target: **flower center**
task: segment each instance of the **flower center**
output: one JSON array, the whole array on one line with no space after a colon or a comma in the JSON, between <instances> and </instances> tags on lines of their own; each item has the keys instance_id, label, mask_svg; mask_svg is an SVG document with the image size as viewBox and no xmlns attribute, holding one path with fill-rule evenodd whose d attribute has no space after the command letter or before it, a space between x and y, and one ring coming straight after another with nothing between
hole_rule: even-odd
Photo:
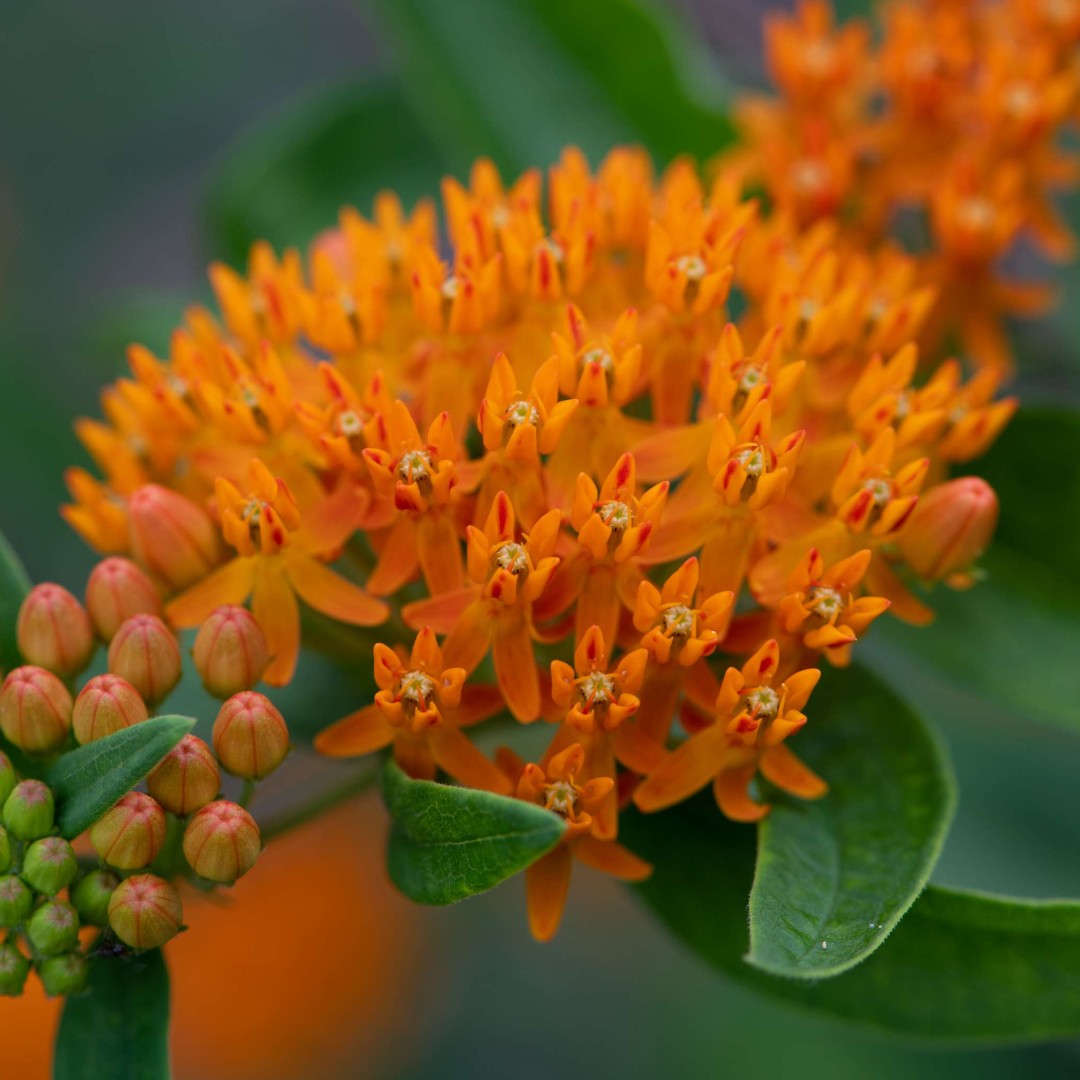
<instances>
[{"instance_id":1,"label":"flower center","mask_svg":"<svg viewBox=\"0 0 1080 1080\"><path fill-rule=\"evenodd\" d=\"M540 417L537 409L526 400L520 400L511 404L506 411L506 419L508 423L515 427L527 424L538 425Z\"/></svg>"},{"instance_id":2,"label":"flower center","mask_svg":"<svg viewBox=\"0 0 1080 1080\"><path fill-rule=\"evenodd\" d=\"M404 700L416 705L424 706L434 695L436 688L436 683L432 678L421 671L415 670L404 673L401 678L400 696Z\"/></svg>"},{"instance_id":3,"label":"flower center","mask_svg":"<svg viewBox=\"0 0 1080 1080\"><path fill-rule=\"evenodd\" d=\"M579 680L578 684L580 693L587 707L606 705L612 700L614 693L614 681L612 677L600 672L592 672Z\"/></svg>"},{"instance_id":4,"label":"flower center","mask_svg":"<svg viewBox=\"0 0 1080 1080\"><path fill-rule=\"evenodd\" d=\"M623 532L632 524L632 513L630 509L624 502L612 501L602 505L599 510L599 515L602 521L614 531Z\"/></svg>"},{"instance_id":5,"label":"flower center","mask_svg":"<svg viewBox=\"0 0 1080 1080\"><path fill-rule=\"evenodd\" d=\"M348 438L352 438L362 433L363 429L363 424L359 415L355 411L349 410L341 413L338 418L337 424L339 433Z\"/></svg>"},{"instance_id":6,"label":"flower center","mask_svg":"<svg viewBox=\"0 0 1080 1080\"><path fill-rule=\"evenodd\" d=\"M779 707L780 699L776 691L766 686L758 686L747 695L747 708L758 720L770 720L776 717Z\"/></svg>"},{"instance_id":7,"label":"flower center","mask_svg":"<svg viewBox=\"0 0 1080 1080\"><path fill-rule=\"evenodd\" d=\"M577 793L572 784L566 781L556 781L546 787L546 808L568 818L573 813L577 800Z\"/></svg>"},{"instance_id":8,"label":"flower center","mask_svg":"<svg viewBox=\"0 0 1080 1080\"><path fill-rule=\"evenodd\" d=\"M686 255L676 259L676 268L685 275L690 282L700 282L707 273L707 266L704 260L698 255Z\"/></svg>"},{"instance_id":9,"label":"flower center","mask_svg":"<svg viewBox=\"0 0 1080 1080\"><path fill-rule=\"evenodd\" d=\"M843 599L838 591L829 587L817 586L810 590L807 599L807 606L826 621L830 621L838 617L844 606Z\"/></svg>"},{"instance_id":10,"label":"flower center","mask_svg":"<svg viewBox=\"0 0 1080 1080\"><path fill-rule=\"evenodd\" d=\"M398 464L397 471L401 480L406 483L413 483L428 478L431 472L432 465L430 456L427 452L420 450L412 450L402 455Z\"/></svg>"},{"instance_id":11,"label":"flower center","mask_svg":"<svg viewBox=\"0 0 1080 1080\"><path fill-rule=\"evenodd\" d=\"M494 560L497 566L516 575L526 572L529 567L529 557L525 548L517 542L508 542L499 546L496 550Z\"/></svg>"},{"instance_id":12,"label":"flower center","mask_svg":"<svg viewBox=\"0 0 1080 1080\"><path fill-rule=\"evenodd\" d=\"M684 605L676 604L662 610L661 617L664 631L669 635L681 637L688 637L692 635L695 621L695 616L693 611Z\"/></svg>"},{"instance_id":13,"label":"flower center","mask_svg":"<svg viewBox=\"0 0 1080 1080\"><path fill-rule=\"evenodd\" d=\"M614 367L614 361L610 354L603 348L596 347L588 350L581 356L581 363L583 367L595 364L600 366L605 373L611 372Z\"/></svg>"},{"instance_id":14,"label":"flower center","mask_svg":"<svg viewBox=\"0 0 1080 1080\"><path fill-rule=\"evenodd\" d=\"M753 447L738 452L733 456L745 470L749 478L758 479L766 471L766 464L764 455L759 447Z\"/></svg>"},{"instance_id":15,"label":"flower center","mask_svg":"<svg viewBox=\"0 0 1080 1080\"><path fill-rule=\"evenodd\" d=\"M871 494L875 508L882 509L889 502L892 497L892 486L889 481L881 479L872 478L864 482L863 488Z\"/></svg>"}]
</instances>

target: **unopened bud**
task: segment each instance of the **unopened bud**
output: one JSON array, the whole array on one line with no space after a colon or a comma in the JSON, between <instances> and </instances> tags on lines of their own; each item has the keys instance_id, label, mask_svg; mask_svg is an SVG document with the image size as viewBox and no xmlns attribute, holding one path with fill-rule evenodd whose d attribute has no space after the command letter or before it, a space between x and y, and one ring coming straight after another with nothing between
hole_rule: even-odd
<instances>
[{"instance_id":1,"label":"unopened bud","mask_svg":"<svg viewBox=\"0 0 1080 1080\"><path fill-rule=\"evenodd\" d=\"M0 873L4 873L11 868L13 860L13 853L11 839L6 829L0 825Z\"/></svg>"},{"instance_id":2,"label":"unopened bud","mask_svg":"<svg viewBox=\"0 0 1080 1080\"><path fill-rule=\"evenodd\" d=\"M52 896L71 883L78 871L78 864L71 846L65 839L53 835L36 841L27 848L23 863L22 876L38 893Z\"/></svg>"},{"instance_id":3,"label":"unopened bud","mask_svg":"<svg viewBox=\"0 0 1080 1080\"><path fill-rule=\"evenodd\" d=\"M85 598L87 610L93 626L98 635L107 642L111 640L122 623L136 614L161 615L161 600L156 587L143 570L131 560L121 557L110 557L97 564L87 582Z\"/></svg>"},{"instance_id":4,"label":"unopened bud","mask_svg":"<svg viewBox=\"0 0 1080 1080\"><path fill-rule=\"evenodd\" d=\"M182 926L182 906L179 893L168 881L151 874L141 874L126 879L114 891L109 906L109 924L119 939L135 949L150 949L159 947L175 936Z\"/></svg>"},{"instance_id":5,"label":"unopened bud","mask_svg":"<svg viewBox=\"0 0 1080 1080\"><path fill-rule=\"evenodd\" d=\"M30 969L30 961L13 943L8 942L0 945L0 996L17 997L21 995Z\"/></svg>"},{"instance_id":6,"label":"unopened bud","mask_svg":"<svg viewBox=\"0 0 1080 1080\"><path fill-rule=\"evenodd\" d=\"M0 876L0 927L13 928L22 924L28 916L33 906L34 897L32 891L22 879L14 875Z\"/></svg>"},{"instance_id":7,"label":"unopened bud","mask_svg":"<svg viewBox=\"0 0 1080 1080\"><path fill-rule=\"evenodd\" d=\"M25 780L18 783L4 803L2 814L3 824L15 840L32 841L49 835L53 831L55 806L52 791L43 782L36 780Z\"/></svg>"},{"instance_id":8,"label":"unopened bud","mask_svg":"<svg viewBox=\"0 0 1080 1080\"><path fill-rule=\"evenodd\" d=\"M76 598L58 584L45 583L33 587L20 606L17 623L17 641L20 653L31 664L45 668L65 678L76 675L86 667L93 655L96 643L88 614Z\"/></svg>"},{"instance_id":9,"label":"unopened bud","mask_svg":"<svg viewBox=\"0 0 1080 1080\"><path fill-rule=\"evenodd\" d=\"M978 477L966 477L950 481L932 489L921 497L899 539L900 551L907 563L920 578L929 581L943 581L961 587L972 582L967 573L989 544L997 523L999 508L997 496L988 483Z\"/></svg>"},{"instance_id":10,"label":"unopened bud","mask_svg":"<svg viewBox=\"0 0 1080 1080\"><path fill-rule=\"evenodd\" d=\"M199 738L190 734L184 736L151 772L147 778L147 787L150 794L164 809L180 816L187 816L215 799L220 790L220 772L209 747Z\"/></svg>"},{"instance_id":11,"label":"unopened bud","mask_svg":"<svg viewBox=\"0 0 1080 1080\"><path fill-rule=\"evenodd\" d=\"M217 883L230 884L250 870L257 860L261 849L260 831L252 816L243 808L232 802L221 800L212 803L198 811L187 824L183 839L184 855L192 869L201 877Z\"/></svg>"},{"instance_id":12,"label":"unopened bud","mask_svg":"<svg viewBox=\"0 0 1080 1080\"><path fill-rule=\"evenodd\" d=\"M120 883L120 878L114 871L107 869L99 869L91 872L81 879L72 891L71 897L82 924L100 927L108 926L108 906L113 892Z\"/></svg>"},{"instance_id":13,"label":"unopened bud","mask_svg":"<svg viewBox=\"0 0 1080 1080\"><path fill-rule=\"evenodd\" d=\"M226 605L216 609L202 625L196 637L193 648L194 662L206 689L216 697L225 698L253 687L261 677L269 661L268 646L259 624L247 609L236 605Z\"/></svg>"},{"instance_id":14,"label":"unopened bud","mask_svg":"<svg viewBox=\"0 0 1080 1080\"><path fill-rule=\"evenodd\" d=\"M105 674L94 677L88 681L75 699L72 716L72 724L75 737L80 744L86 744L148 719L148 711L141 695L127 680L115 674Z\"/></svg>"},{"instance_id":15,"label":"unopened bud","mask_svg":"<svg viewBox=\"0 0 1080 1080\"><path fill-rule=\"evenodd\" d=\"M45 753L59 749L67 740L71 726L72 704L71 694L57 676L41 667L30 665L17 668L10 672L0 688L0 729L10 742L21 749L33 753Z\"/></svg>"},{"instance_id":16,"label":"unopened bud","mask_svg":"<svg viewBox=\"0 0 1080 1080\"><path fill-rule=\"evenodd\" d=\"M79 924L77 912L72 905L64 901L52 900L38 907L31 916L26 925L26 934L35 951L42 955L49 956L64 952L77 944Z\"/></svg>"},{"instance_id":17,"label":"unopened bud","mask_svg":"<svg viewBox=\"0 0 1080 1080\"><path fill-rule=\"evenodd\" d=\"M136 689L149 707L162 702L176 685L182 675L182 661L178 644L174 635L159 617L144 614L131 617L121 625L110 644L108 652L108 666L110 672L123 678Z\"/></svg>"},{"instance_id":18,"label":"unopened bud","mask_svg":"<svg viewBox=\"0 0 1080 1080\"><path fill-rule=\"evenodd\" d=\"M74 950L44 960L36 969L48 997L69 996L81 993L86 989L89 975L88 961L84 955Z\"/></svg>"},{"instance_id":19,"label":"unopened bud","mask_svg":"<svg viewBox=\"0 0 1080 1080\"><path fill-rule=\"evenodd\" d=\"M14 788L17 781L17 775L13 766L8 757L0 750L0 807Z\"/></svg>"},{"instance_id":20,"label":"unopened bud","mask_svg":"<svg viewBox=\"0 0 1080 1080\"><path fill-rule=\"evenodd\" d=\"M166 821L165 814L160 805L148 795L134 791L124 796L90 828L90 840L98 854L106 863L119 869L127 870L143 868L153 861L160 850L165 839Z\"/></svg>"},{"instance_id":21,"label":"unopened bud","mask_svg":"<svg viewBox=\"0 0 1080 1080\"><path fill-rule=\"evenodd\" d=\"M212 730L212 740L215 752L222 766L227 772L245 779L261 779L273 772L283 761L288 751L289 738L286 724L280 712L264 695L250 690L233 695L221 706Z\"/></svg>"},{"instance_id":22,"label":"unopened bud","mask_svg":"<svg viewBox=\"0 0 1080 1080\"><path fill-rule=\"evenodd\" d=\"M179 591L206 576L217 564L221 550L218 532L212 520L202 507L176 492L158 485L147 485L136 490L130 497L128 503L132 548L135 558L151 573L163 579L172 590Z\"/></svg>"}]
</instances>

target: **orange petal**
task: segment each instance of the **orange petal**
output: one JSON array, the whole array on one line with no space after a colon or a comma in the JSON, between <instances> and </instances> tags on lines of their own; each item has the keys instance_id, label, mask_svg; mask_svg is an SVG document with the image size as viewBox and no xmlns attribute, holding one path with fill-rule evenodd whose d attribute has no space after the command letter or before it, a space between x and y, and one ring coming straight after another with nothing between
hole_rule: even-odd
<instances>
[{"instance_id":1,"label":"orange petal","mask_svg":"<svg viewBox=\"0 0 1080 1080\"><path fill-rule=\"evenodd\" d=\"M421 517L417 532L418 558L429 592L433 595L459 590L464 584L464 579L459 539L452 520L446 513L427 513Z\"/></svg>"},{"instance_id":2,"label":"orange petal","mask_svg":"<svg viewBox=\"0 0 1080 1080\"><path fill-rule=\"evenodd\" d=\"M255 565L255 558L239 557L224 565L168 603L165 608L166 616L173 625L184 628L198 626L207 618L216 607L228 604L241 604L246 600L252 589Z\"/></svg>"},{"instance_id":3,"label":"orange petal","mask_svg":"<svg viewBox=\"0 0 1080 1080\"><path fill-rule=\"evenodd\" d=\"M641 881L649 877L653 869L652 865L639 858L617 842L599 840L586 833L574 840L570 846L574 856L583 863L595 869L625 881Z\"/></svg>"},{"instance_id":4,"label":"orange petal","mask_svg":"<svg viewBox=\"0 0 1080 1080\"><path fill-rule=\"evenodd\" d=\"M475 600L463 612L443 643L443 662L449 666L464 668L469 674L480 664L487 652L492 638L493 624L487 603Z\"/></svg>"},{"instance_id":5,"label":"orange petal","mask_svg":"<svg viewBox=\"0 0 1080 1080\"><path fill-rule=\"evenodd\" d=\"M300 642L299 610L295 595L285 576L285 569L277 559L266 565L266 560L259 560L264 564L259 566L255 579L252 600L252 611L264 633L272 658L264 676L266 683L276 686L286 685L291 679L297 662Z\"/></svg>"},{"instance_id":6,"label":"orange petal","mask_svg":"<svg viewBox=\"0 0 1080 1080\"><path fill-rule=\"evenodd\" d=\"M379 559L367 583L368 590L377 595L385 595L395 592L415 574L419 565L415 521L407 514L401 513L385 538L379 553Z\"/></svg>"},{"instance_id":7,"label":"orange petal","mask_svg":"<svg viewBox=\"0 0 1080 1080\"><path fill-rule=\"evenodd\" d=\"M332 571L311 556L288 555L286 564L288 579L301 598L312 608L332 618L357 626L371 626L380 624L388 618L389 610L386 605L359 587Z\"/></svg>"},{"instance_id":8,"label":"orange petal","mask_svg":"<svg viewBox=\"0 0 1080 1080\"><path fill-rule=\"evenodd\" d=\"M557 847L528 868L525 873L527 906L530 930L535 939L542 942L549 941L557 932L565 906L572 872L572 859L569 847L561 842Z\"/></svg>"},{"instance_id":9,"label":"orange petal","mask_svg":"<svg viewBox=\"0 0 1080 1080\"><path fill-rule=\"evenodd\" d=\"M428 740L436 763L453 778L470 787L505 795L512 794L512 785L509 779L494 762L490 760L459 730L445 723L434 726Z\"/></svg>"},{"instance_id":10,"label":"orange petal","mask_svg":"<svg viewBox=\"0 0 1080 1080\"><path fill-rule=\"evenodd\" d=\"M828 792L828 784L808 767L785 745L778 745L764 752L760 761L760 768L763 775L778 788L805 799L818 799Z\"/></svg>"},{"instance_id":11,"label":"orange petal","mask_svg":"<svg viewBox=\"0 0 1080 1080\"><path fill-rule=\"evenodd\" d=\"M492 639L492 650L496 676L510 710L518 720L526 723L536 720L540 715L541 706L539 681L531 637L524 619L503 620L495 629Z\"/></svg>"},{"instance_id":12,"label":"orange petal","mask_svg":"<svg viewBox=\"0 0 1080 1080\"><path fill-rule=\"evenodd\" d=\"M727 817L735 821L751 823L759 820L768 814L770 806L756 802L749 796L749 785L757 769L757 762L752 762L738 768L724 770L717 775L714 782L714 795L721 810Z\"/></svg>"},{"instance_id":13,"label":"orange petal","mask_svg":"<svg viewBox=\"0 0 1080 1080\"><path fill-rule=\"evenodd\" d=\"M389 745L394 735L394 729L387 721L378 706L371 704L347 716L324 730L317 735L314 744L318 752L335 757L348 757L364 755Z\"/></svg>"},{"instance_id":14,"label":"orange petal","mask_svg":"<svg viewBox=\"0 0 1080 1080\"><path fill-rule=\"evenodd\" d=\"M479 598L479 589L471 586L463 589L403 605L402 616L405 624L412 629L418 629L429 625L435 633L443 635L450 633L468 607Z\"/></svg>"},{"instance_id":15,"label":"orange petal","mask_svg":"<svg viewBox=\"0 0 1080 1080\"><path fill-rule=\"evenodd\" d=\"M670 754L664 761L634 792L633 800L640 809L646 812L661 810L691 796L711 781L720 770L726 749L726 737L721 724L714 724L690 738Z\"/></svg>"}]
</instances>

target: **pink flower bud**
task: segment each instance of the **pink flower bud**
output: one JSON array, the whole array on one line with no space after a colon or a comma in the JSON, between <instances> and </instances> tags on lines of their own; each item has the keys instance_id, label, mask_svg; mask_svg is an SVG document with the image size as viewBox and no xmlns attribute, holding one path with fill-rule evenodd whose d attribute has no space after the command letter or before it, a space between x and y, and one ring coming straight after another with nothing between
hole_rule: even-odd
<instances>
[{"instance_id":1,"label":"pink flower bud","mask_svg":"<svg viewBox=\"0 0 1080 1080\"><path fill-rule=\"evenodd\" d=\"M288 751L289 737L285 720L273 704L262 694L250 690L233 695L223 704L214 723L212 738L214 750L223 768L231 774L247 779L261 779L273 772L283 761Z\"/></svg>"},{"instance_id":2,"label":"pink flower bud","mask_svg":"<svg viewBox=\"0 0 1080 1080\"><path fill-rule=\"evenodd\" d=\"M156 587L142 569L129 559L118 557L111 557L100 562L91 573L87 583L85 598L88 612L95 631L106 642L111 641L119 627L125 620L137 614L161 615L161 601Z\"/></svg>"},{"instance_id":3,"label":"pink flower bud","mask_svg":"<svg viewBox=\"0 0 1080 1080\"><path fill-rule=\"evenodd\" d=\"M208 746L199 738L190 734L184 736L147 777L148 792L167 810L181 816L187 816L214 800L220 791L220 772Z\"/></svg>"},{"instance_id":4,"label":"pink flower bud","mask_svg":"<svg viewBox=\"0 0 1080 1080\"><path fill-rule=\"evenodd\" d=\"M225 698L253 687L262 675L269 661L268 646L259 624L247 609L234 605L226 605L216 609L202 625L196 637L193 648L194 663L207 690L216 697Z\"/></svg>"},{"instance_id":5,"label":"pink flower bud","mask_svg":"<svg viewBox=\"0 0 1080 1080\"><path fill-rule=\"evenodd\" d=\"M131 494L128 505L133 555L145 568L165 581L171 589L178 591L192 584L209 573L219 561L221 550L219 533L210 517L202 507L178 493L159 485L145 485Z\"/></svg>"},{"instance_id":6,"label":"pink flower bud","mask_svg":"<svg viewBox=\"0 0 1080 1080\"><path fill-rule=\"evenodd\" d=\"M178 891L167 881L152 874L139 874L128 878L116 887L108 904L109 923L113 931L121 941L133 948L140 949L158 948L175 936L182 926L182 905Z\"/></svg>"},{"instance_id":7,"label":"pink flower bud","mask_svg":"<svg viewBox=\"0 0 1080 1080\"><path fill-rule=\"evenodd\" d=\"M133 616L121 624L110 644L108 652L108 667L110 672L121 677L133 686L149 707L160 703L176 685L182 675L182 661L178 644L174 635L159 617L142 614Z\"/></svg>"},{"instance_id":8,"label":"pink flower bud","mask_svg":"<svg viewBox=\"0 0 1080 1080\"><path fill-rule=\"evenodd\" d=\"M23 666L11 671L0 687L0 729L10 742L21 749L33 753L44 753L58 749L66 743L71 726L72 698L67 689L57 676L41 667Z\"/></svg>"},{"instance_id":9,"label":"pink flower bud","mask_svg":"<svg viewBox=\"0 0 1080 1080\"><path fill-rule=\"evenodd\" d=\"M142 698L133 686L120 676L105 674L90 679L77 696L74 704L72 721L76 740L81 744L94 741L147 719L149 714Z\"/></svg>"},{"instance_id":10,"label":"pink flower bud","mask_svg":"<svg viewBox=\"0 0 1080 1080\"><path fill-rule=\"evenodd\" d=\"M183 849L185 857L196 874L208 880L229 885L250 870L256 861L261 850L260 830L251 815L236 803L220 800L203 807L189 821L183 837Z\"/></svg>"},{"instance_id":11,"label":"pink flower bud","mask_svg":"<svg viewBox=\"0 0 1080 1080\"><path fill-rule=\"evenodd\" d=\"M967 572L989 544L997 523L999 508L997 496L988 483L978 477L966 477L944 483L932 489L921 497L898 541L902 556L917 575L927 581L944 581L956 587L964 587L972 582Z\"/></svg>"},{"instance_id":12,"label":"pink flower bud","mask_svg":"<svg viewBox=\"0 0 1080 1080\"><path fill-rule=\"evenodd\" d=\"M98 854L106 863L118 869L127 870L142 868L151 863L160 850L165 838L166 821L165 814L160 805L148 795L133 790L124 796L90 828L90 840Z\"/></svg>"},{"instance_id":13,"label":"pink flower bud","mask_svg":"<svg viewBox=\"0 0 1080 1080\"><path fill-rule=\"evenodd\" d=\"M96 644L88 613L72 594L57 584L46 583L33 587L19 609L17 624L17 643L22 656L30 663L47 669L64 678L76 675L86 667L93 655Z\"/></svg>"}]
</instances>

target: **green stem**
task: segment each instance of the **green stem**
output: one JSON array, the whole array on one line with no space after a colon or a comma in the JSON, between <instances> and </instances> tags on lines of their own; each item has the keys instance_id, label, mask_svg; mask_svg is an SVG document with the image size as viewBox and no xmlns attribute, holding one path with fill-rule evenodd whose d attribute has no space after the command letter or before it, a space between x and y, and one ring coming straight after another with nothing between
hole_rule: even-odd
<instances>
[{"instance_id":1,"label":"green stem","mask_svg":"<svg viewBox=\"0 0 1080 1080\"><path fill-rule=\"evenodd\" d=\"M288 811L269 821L261 830L262 839L268 840L281 835L302 825L348 799L364 792L376 784L380 770L376 767L360 775L351 777L347 781L328 791L323 792L309 802Z\"/></svg>"},{"instance_id":2,"label":"green stem","mask_svg":"<svg viewBox=\"0 0 1080 1080\"><path fill-rule=\"evenodd\" d=\"M238 802L241 807L248 808L253 800L256 790L256 784L254 780L248 778L244 780L240 796Z\"/></svg>"}]
</instances>

